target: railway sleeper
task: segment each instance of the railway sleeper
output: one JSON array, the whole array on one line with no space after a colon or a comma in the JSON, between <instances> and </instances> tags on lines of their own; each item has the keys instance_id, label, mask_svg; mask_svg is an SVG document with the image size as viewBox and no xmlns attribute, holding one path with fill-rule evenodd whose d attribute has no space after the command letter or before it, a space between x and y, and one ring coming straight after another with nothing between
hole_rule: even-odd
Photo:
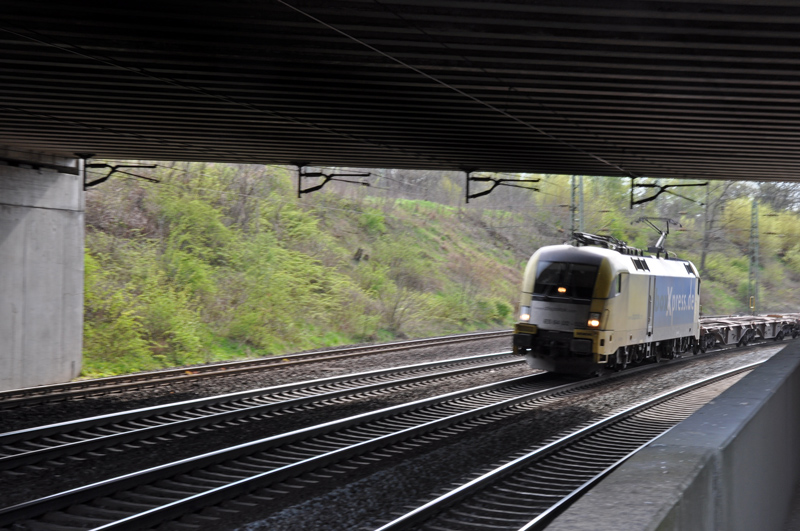
<instances>
[{"instance_id":1,"label":"railway sleeper","mask_svg":"<svg viewBox=\"0 0 800 531\"><path fill-rule=\"evenodd\" d=\"M52 529L52 525L64 526L68 529L80 528L84 529L89 528L94 528L109 523L109 519L72 514L64 511L55 511L46 515L42 520L44 523L51 524L48 527ZM118 514L115 518L119 518Z\"/></svg>"},{"instance_id":2,"label":"railway sleeper","mask_svg":"<svg viewBox=\"0 0 800 531\"><path fill-rule=\"evenodd\" d=\"M106 509L112 511L122 511L126 513L136 513L151 509L153 505L118 499L120 498L102 497L104 498L99 498L94 501L94 505L97 507Z\"/></svg>"},{"instance_id":3,"label":"railway sleeper","mask_svg":"<svg viewBox=\"0 0 800 531\"><path fill-rule=\"evenodd\" d=\"M129 514L129 510L114 509L95 505L90 505L78 504L66 509L66 513L82 517L86 517L106 522L110 520L114 521L122 518Z\"/></svg>"}]
</instances>

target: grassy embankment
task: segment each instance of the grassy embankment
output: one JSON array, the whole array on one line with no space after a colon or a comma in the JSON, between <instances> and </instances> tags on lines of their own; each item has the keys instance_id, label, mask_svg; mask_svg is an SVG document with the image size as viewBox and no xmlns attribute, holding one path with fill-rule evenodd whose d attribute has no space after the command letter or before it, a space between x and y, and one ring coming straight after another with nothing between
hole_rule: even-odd
<instances>
[{"instance_id":1,"label":"grassy embankment","mask_svg":"<svg viewBox=\"0 0 800 531\"><path fill-rule=\"evenodd\" d=\"M511 321L518 280L519 260L494 242L475 220L454 207L421 200L370 197L354 200L323 192L297 200L289 171L279 168L244 168L196 165L189 173L159 169L160 186L121 180L90 192L87 203L86 274L85 375L101 375L257 355L278 354L325 346L440 334L508 325Z\"/></svg>"},{"instance_id":2,"label":"grassy embankment","mask_svg":"<svg viewBox=\"0 0 800 531\"><path fill-rule=\"evenodd\" d=\"M340 184L297 199L293 173L282 167L176 164L161 166L151 174L163 182L156 185L135 180L111 180L87 193L86 277L84 375L95 376L252 356L280 354L319 347L502 327L512 324L521 268L537 246L566 241L569 227L569 177L544 175L539 195L507 188L465 206L456 177L439 174L404 180L403 185L419 195L349 187ZM645 248L657 236L641 225L631 224L640 215L680 218L684 230L670 234L670 249L700 265L703 239L703 208L673 198L627 210L627 190L621 180L587 179L586 231L610 234ZM714 229L708 242L702 301L706 314L742 312L747 310L750 187L740 187L719 200ZM794 212L776 212L762 205L761 299L771 311L794 311L800 282L800 225ZM372 183L395 187L400 180L383 173Z\"/></svg>"}]
</instances>

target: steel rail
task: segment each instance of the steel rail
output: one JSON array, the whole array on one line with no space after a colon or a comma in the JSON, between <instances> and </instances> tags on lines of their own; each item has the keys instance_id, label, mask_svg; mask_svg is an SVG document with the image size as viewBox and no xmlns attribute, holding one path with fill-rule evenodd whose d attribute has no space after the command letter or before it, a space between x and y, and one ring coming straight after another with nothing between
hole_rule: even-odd
<instances>
[{"instance_id":1,"label":"steel rail","mask_svg":"<svg viewBox=\"0 0 800 531\"><path fill-rule=\"evenodd\" d=\"M521 377L392 407L290 432L92 484L0 510L0 527L44 516L61 529L70 521L81 518L63 511L80 504L82 513L98 513L97 518L107 520L96 529L143 529L174 519L203 507L234 498L372 451L469 420L501 411L522 403L597 385L600 381L574 382L553 387L554 376L544 374ZM153 507L154 497L142 494L143 485L150 485L163 499L160 505ZM112 504L120 515L118 520L108 517ZM139 512L131 509L136 504L152 506ZM36 528L48 525L39 520ZM181 492L172 492L177 483Z\"/></svg>"},{"instance_id":2,"label":"steel rail","mask_svg":"<svg viewBox=\"0 0 800 531\"><path fill-rule=\"evenodd\" d=\"M483 413L497 420L497 410L502 416L513 414L513 406L547 397L553 398L574 390L592 387L617 376L593 379L507 398L509 393L523 391L517 388L552 379L549 375L533 375L431 398L308 428L161 466L68 491L0 510L0 526L23 521L45 530L49 519L51 528L66 529L64 519L80 521L75 528L85 528L87 518L108 521L98 529L137 529L154 525L269 487L323 468L333 472L342 472L329 468L334 464L421 435L426 435L421 441L447 436L450 430L431 434L448 426L471 420L462 428L469 429ZM121 512L131 515L114 522L108 514ZM470 393L480 409L467 407ZM402 451L407 445L400 445L394 450L386 449L381 453ZM437 413L430 410L439 401L443 408ZM619 377L629 376L637 370L618 373ZM162 506L152 507L157 497ZM365 431L358 427L367 422ZM176 487L182 494L171 493ZM488 418L477 423L492 422ZM353 461L354 466L364 463Z\"/></svg>"},{"instance_id":3,"label":"steel rail","mask_svg":"<svg viewBox=\"0 0 800 531\"><path fill-rule=\"evenodd\" d=\"M354 347L317 352L291 354L282 356L178 368L158 371L76 381L72 382L25 388L0 392L0 409L45 402L105 394L190 380L242 373L301 364L343 359L411 349L496 338L510 335L511 331L502 331L482 332Z\"/></svg>"},{"instance_id":4,"label":"steel rail","mask_svg":"<svg viewBox=\"0 0 800 531\"><path fill-rule=\"evenodd\" d=\"M474 479L380 527L375 531L398 531L421 526L429 522L438 530L448 529L447 522L441 522L436 519L458 505L504 482L511 482L516 475L530 470L545 459L556 456L580 442L609 430L645 411L717 382L754 369L764 362L758 362L713 376L673 390L600 420L534 450ZM639 450L673 427L692 412L687 412L684 416L653 436L642 442L627 442L617 437L612 445L606 442L602 451L595 451L598 461L609 461L595 466L599 471L578 472L568 469L569 474L578 475L583 474L583 478L571 478L564 483L579 483L577 487L561 495L554 494L555 486L547 495L553 502L545 509L522 525L512 525L511 521L521 518L513 512L523 512L522 504L514 506L513 496L504 497L503 501L508 510L509 530L530 531L542 529L556 516L598 482ZM515 494L526 498L526 510L535 511L532 491L525 492L523 485L531 485L533 473L528 472L527 477L515 482ZM472 528L465 520L456 520L451 528L462 530ZM556 483L557 470L555 465L548 469L548 482ZM492 529L502 529L502 516L492 520ZM481 519L464 508L459 514L467 513L466 519ZM581 466L588 468L593 465L582 459ZM609 447L617 447L611 452L607 451ZM476 529L484 529L479 525L474 525ZM473 505L482 503L476 500Z\"/></svg>"},{"instance_id":5,"label":"steel rail","mask_svg":"<svg viewBox=\"0 0 800 531\"><path fill-rule=\"evenodd\" d=\"M81 419L0 434L0 470L6 470L111 446L148 439L243 418L252 418L279 411L287 411L297 407L348 396L354 396L385 389L401 387L515 365L524 364L524 360L507 353L495 353L338 376L186 401Z\"/></svg>"},{"instance_id":6,"label":"steel rail","mask_svg":"<svg viewBox=\"0 0 800 531\"><path fill-rule=\"evenodd\" d=\"M361 455L394 443L390 433L375 438L375 430L404 428L402 436L407 438L441 429L449 422L459 423L472 418L481 413L464 408L464 397L472 391L477 393L475 397L482 407L488 401L496 399L486 396L498 392L503 383L499 382L422 401L344 419L345 425L334 422L237 446L229 451L213 452L197 457L213 470L200 473L206 477L194 478L203 485L181 486L187 492L203 491L196 495L166 503L162 509L152 509L129 521L134 523L109 523L110 528L133 529L159 519L170 520L215 503L214 499L229 500L286 479L299 476L349 457L348 451ZM196 459L188 459L94 484L0 510L0 526L53 511L48 518L57 518L61 510L77 504L81 513L101 513L100 519L106 519L107 514L116 510L104 508L110 495L127 488L134 489L142 484L162 482L170 485L178 483L177 477L186 478L198 468ZM272 463L270 470L253 476L253 467L264 467L265 459L274 452L280 453L286 444L293 444L309 437L325 437L326 433L332 439L314 441L310 447L297 448L282 458L284 462L278 466ZM451 403L444 405L443 411L449 414L454 410L460 410L450 421L439 419L431 421L431 411L424 410L438 398L449 398ZM617 376L611 376L562 386L562 393L583 387L590 387ZM146 487L157 493L152 495L130 492L125 496L166 497L171 487L156 487ZM348 450L346 445L324 453L328 457L323 459L319 452L322 446L351 442L355 439L361 441ZM382 426L373 426L355 437L353 432L362 421L386 423ZM242 476L220 490L209 488L208 481L215 485L229 480L233 471ZM510 408L512 403L534 399L529 396L495 404L498 409ZM414 408L420 408L421 417L415 420L415 425L408 428L408 415L413 413ZM649 365L618 373L621 378L659 365ZM307 459L310 469L304 469L299 456L311 452L318 458ZM99 497L105 500L100 507L85 504ZM523 382L528 379L549 378L545 375L523 377L512 381ZM138 503L117 500L127 510ZM247 464L237 465L236 459L248 459ZM537 392L542 395L553 394L551 390ZM44 521L38 521L35 526L48 526ZM312 435L313 428L320 428L321 432ZM58 529L64 522L52 524ZM85 527L85 520L75 528ZM81 519L82 517L66 515L70 518ZM237 470L240 465L248 472ZM369 445L375 439L376 448ZM253 457L253 453L259 453L261 457Z\"/></svg>"}]
</instances>

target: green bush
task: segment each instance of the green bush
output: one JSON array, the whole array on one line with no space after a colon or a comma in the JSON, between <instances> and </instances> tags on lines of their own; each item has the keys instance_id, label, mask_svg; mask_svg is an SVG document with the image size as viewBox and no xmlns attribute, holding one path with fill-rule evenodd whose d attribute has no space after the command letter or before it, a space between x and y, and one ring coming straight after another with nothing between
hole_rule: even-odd
<instances>
[{"instance_id":1,"label":"green bush","mask_svg":"<svg viewBox=\"0 0 800 531\"><path fill-rule=\"evenodd\" d=\"M371 208L367 208L361 215L359 221L359 226L369 234L374 235L380 235L386 233L385 216L381 211Z\"/></svg>"},{"instance_id":2,"label":"green bush","mask_svg":"<svg viewBox=\"0 0 800 531\"><path fill-rule=\"evenodd\" d=\"M494 302L497 316L495 320L498 324L504 324L508 322L515 317L513 314L513 306L504 301L500 300L495 300Z\"/></svg>"},{"instance_id":3,"label":"green bush","mask_svg":"<svg viewBox=\"0 0 800 531\"><path fill-rule=\"evenodd\" d=\"M152 358L147 339L147 332L139 314L137 301L129 289L118 284L111 273L103 269L98 260L87 251L85 255L84 346L84 376L103 376L159 368L158 363Z\"/></svg>"}]
</instances>

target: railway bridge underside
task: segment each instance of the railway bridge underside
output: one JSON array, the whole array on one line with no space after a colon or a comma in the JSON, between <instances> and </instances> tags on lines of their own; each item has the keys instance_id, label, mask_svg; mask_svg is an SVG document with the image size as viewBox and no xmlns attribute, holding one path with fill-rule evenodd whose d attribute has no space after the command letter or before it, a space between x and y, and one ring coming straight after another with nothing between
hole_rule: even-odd
<instances>
[{"instance_id":1,"label":"railway bridge underside","mask_svg":"<svg viewBox=\"0 0 800 531\"><path fill-rule=\"evenodd\" d=\"M82 323L84 186L81 168L86 160L195 161L322 167L417 169L461 171L488 186L502 184L505 173L544 173L656 179L800 181L800 102L797 98L797 50L800 46L800 7L786 2L658 1L592 3L584 0L544 0L515 2L435 0L276 0L241 2L166 0L156 4L128 5L9 0L0 4L0 390L68 380L80 372Z\"/></svg>"}]
</instances>

